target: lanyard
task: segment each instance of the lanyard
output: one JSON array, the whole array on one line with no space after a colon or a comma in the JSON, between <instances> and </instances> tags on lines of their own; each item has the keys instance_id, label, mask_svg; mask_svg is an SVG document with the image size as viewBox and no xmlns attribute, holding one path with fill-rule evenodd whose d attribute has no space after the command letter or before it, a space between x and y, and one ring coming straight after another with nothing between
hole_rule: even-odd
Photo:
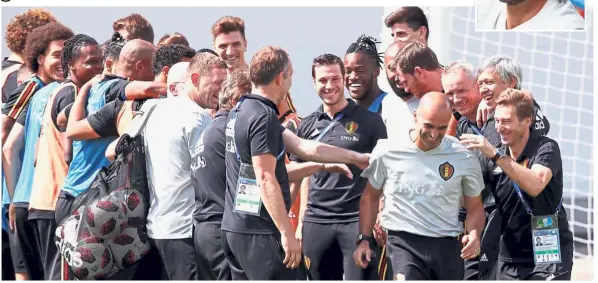
<instances>
[{"instance_id":1,"label":"lanyard","mask_svg":"<svg viewBox=\"0 0 598 283\"><path fill-rule=\"evenodd\" d=\"M388 93L382 93L374 100L368 109L369 111L374 113L378 113L379 109L380 109L381 103L384 98L387 94Z\"/></svg>"},{"instance_id":2,"label":"lanyard","mask_svg":"<svg viewBox=\"0 0 598 283\"><path fill-rule=\"evenodd\" d=\"M333 126L341 120L344 116L343 112L342 114L341 112L332 122L328 124L328 125L318 136L315 140L318 141L327 133L330 131Z\"/></svg>"},{"instance_id":3,"label":"lanyard","mask_svg":"<svg viewBox=\"0 0 598 283\"><path fill-rule=\"evenodd\" d=\"M516 192L524 206L525 210L527 211L527 213L533 216L531 207L530 206L524 198L520 188L519 185L512 181L511 182ZM476 125L469 124L470 128L473 131L478 135L482 135L482 134ZM562 206L563 198L561 198L558 205L557 204L556 213L557 215Z\"/></svg>"},{"instance_id":4,"label":"lanyard","mask_svg":"<svg viewBox=\"0 0 598 283\"><path fill-rule=\"evenodd\" d=\"M235 125L236 124L237 114L241 105L246 98L246 96L242 96L236 105L232 112L232 119L234 119L234 123ZM283 141L281 151L275 159L279 160L285 155L286 149L284 142ZM235 152L238 160L241 164L241 158L238 152L234 136L233 136L232 140L235 145ZM234 125L233 124L233 129L234 127Z\"/></svg>"}]
</instances>

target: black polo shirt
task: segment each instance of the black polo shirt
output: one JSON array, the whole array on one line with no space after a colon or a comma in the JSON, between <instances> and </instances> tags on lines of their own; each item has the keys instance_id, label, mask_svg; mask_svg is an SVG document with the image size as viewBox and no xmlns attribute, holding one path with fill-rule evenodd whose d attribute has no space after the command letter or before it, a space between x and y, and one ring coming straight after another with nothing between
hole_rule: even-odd
<instances>
[{"instance_id":1,"label":"black polo shirt","mask_svg":"<svg viewBox=\"0 0 598 283\"><path fill-rule=\"evenodd\" d=\"M199 222L215 221L220 223L224 214L226 183L226 167L225 160L226 140L225 131L230 110L219 110L216 115L212 123L205 129L200 141L199 151L192 157L191 174L192 183L195 190L195 202L194 219Z\"/></svg>"},{"instance_id":2,"label":"black polo shirt","mask_svg":"<svg viewBox=\"0 0 598 283\"><path fill-rule=\"evenodd\" d=\"M499 258L506 262L534 262L531 228L531 217L527 212L521 200L516 192L510 179L503 171L486 157L482 172L493 184L491 188L496 200L497 208L502 216L501 231L502 235L499 247ZM561 153L557 142L547 137L530 135L530 138L522 153L515 162L525 165L529 168L536 163L551 169L553 175L546 187L537 197L531 197L522 189L522 194L535 216L554 214L563 194L563 175ZM573 236L569 228L565 209L561 207L558 216L560 235L561 254L565 254L573 249ZM509 151L506 145L499 146L509 156Z\"/></svg>"},{"instance_id":3,"label":"black polo shirt","mask_svg":"<svg viewBox=\"0 0 598 283\"><path fill-rule=\"evenodd\" d=\"M371 153L378 140L387 138L386 126L380 116L356 105L352 100L348 99L348 105L331 119L323 110L322 106L315 112L303 119L298 131L298 136L304 139L315 140L321 132L342 113L343 117L319 140L321 142L342 148L362 153ZM359 220L359 203L361 195L367 183L367 179L360 176L363 171L354 165L348 165L353 175L353 180L342 174L322 171L310 176L310 186L308 196L307 209L304 218L305 222L326 223L339 223L354 222ZM291 160L297 162L304 162L298 156L292 156Z\"/></svg>"},{"instance_id":4,"label":"black polo shirt","mask_svg":"<svg viewBox=\"0 0 598 283\"><path fill-rule=\"evenodd\" d=\"M290 191L284 156L284 146L282 134L285 129L278 120L278 110L276 105L270 100L261 96L250 94L245 96L237 112L236 123L232 123L234 108L227 118L227 127L225 131L234 134L234 144L232 136L226 135L226 152L225 156L226 176L225 210L221 229L226 231L251 234L271 234L279 232L262 202L258 216L234 212L234 205L236 198L237 183L239 175L240 164L237 158L237 151L242 162L248 164L252 164L252 156L271 154L278 157L275 170L275 175L280 186L287 213L291 205Z\"/></svg>"}]
</instances>

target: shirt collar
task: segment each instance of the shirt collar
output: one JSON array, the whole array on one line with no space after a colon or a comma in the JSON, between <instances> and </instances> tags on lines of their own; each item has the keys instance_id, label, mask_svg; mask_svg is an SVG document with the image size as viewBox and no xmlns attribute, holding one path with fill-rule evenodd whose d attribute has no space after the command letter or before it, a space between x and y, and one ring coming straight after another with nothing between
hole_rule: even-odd
<instances>
[{"instance_id":1,"label":"shirt collar","mask_svg":"<svg viewBox=\"0 0 598 283\"><path fill-rule=\"evenodd\" d=\"M214 118L215 119L221 117L227 117L230 112L230 110L228 110L220 109L222 110L218 110Z\"/></svg>"},{"instance_id":2,"label":"shirt collar","mask_svg":"<svg viewBox=\"0 0 598 283\"><path fill-rule=\"evenodd\" d=\"M341 113L346 117L352 116L353 112L360 106L357 106L355 102L351 99L346 99L348 103L347 106L340 111L336 113L334 118L335 118ZM317 112L319 118L328 117L326 112L324 112L323 108L323 104L318 108Z\"/></svg>"},{"instance_id":3,"label":"shirt collar","mask_svg":"<svg viewBox=\"0 0 598 283\"><path fill-rule=\"evenodd\" d=\"M522 152L518 158L517 158L516 162L520 163L523 160L533 157L533 156L536 152L537 148L539 145L539 136L535 134L530 132L530 135L528 140ZM507 145L501 143L501 147L508 156L510 152Z\"/></svg>"},{"instance_id":4,"label":"shirt collar","mask_svg":"<svg viewBox=\"0 0 598 283\"><path fill-rule=\"evenodd\" d=\"M253 99L257 100L261 102L267 106L271 108L275 111L276 115L280 115L279 114L278 108L274 102L269 99L264 97L260 95L252 94L248 94L243 97L246 99Z\"/></svg>"},{"instance_id":5,"label":"shirt collar","mask_svg":"<svg viewBox=\"0 0 598 283\"><path fill-rule=\"evenodd\" d=\"M101 82L105 82L110 80L117 79L127 80L129 79L125 78L115 75L109 74L110 75L105 75L103 79L102 78Z\"/></svg>"}]
</instances>

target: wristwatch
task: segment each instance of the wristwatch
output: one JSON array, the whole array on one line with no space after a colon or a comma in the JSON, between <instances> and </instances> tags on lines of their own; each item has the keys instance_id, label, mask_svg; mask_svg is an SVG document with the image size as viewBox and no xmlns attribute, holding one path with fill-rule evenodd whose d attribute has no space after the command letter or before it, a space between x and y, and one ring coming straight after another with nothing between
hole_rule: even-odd
<instances>
[{"instance_id":1,"label":"wristwatch","mask_svg":"<svg viewBox=\"0 0 598 283\"><path fill-rule=\"evenodd\" d=\"M360 233L357 238L356 245L358 245L363 241L367 241L370 246L373 239L372 237L364 235Z\"/></svg>"},{"instance_id":2,"label":"wristwatch","mask_svg":"<svg viewBox=\"0 0 598 283\"><path fill-rule=\"evenodd\" d=\"M499 148L500 149L497 149L496 153L491 159L492 162L495 163L496 163L498 159L502 157L506 157L506 155L504 151L505 150L503 150Z\"/></svg>"}]
</instances>

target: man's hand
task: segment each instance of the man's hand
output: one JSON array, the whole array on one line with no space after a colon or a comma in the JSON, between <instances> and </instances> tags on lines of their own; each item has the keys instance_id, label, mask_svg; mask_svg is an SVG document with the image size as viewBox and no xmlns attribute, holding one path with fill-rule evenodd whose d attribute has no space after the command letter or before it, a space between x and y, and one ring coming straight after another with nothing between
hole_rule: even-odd
<instances>
[{"instance_id":1,"label":"man's hand","mask_svg":"<svg viewBox=\"0 0 598 283\"><path fill-rule=\"evenodd\" d=\"M329 164L325 163L323 167L324 171L326 171L332 173L341 173L345 175L349 178L352 179L353 177L353 175L349 168L344 164L339 164L335 163L333 164Z\"/></svg>"},{"instance_id":2,"label":"man's hand","mask_svg":"<svg viewBox=\"0 0 598 283\"><path fill-rule=\"evenodd\" d=\"M295 237L298 242L302 251L302 225L303 225L301 221L300 221L295 232Z\"/></svg>"},{"instance_id":3,"label":"man's hand","mask_svg":"<svg viewBox=\"0 0 598 283\"><path fill-rule=\"evenodd\" d=\"M354 163L359 169L364 170L369 166L369 164L370 154L366 153L357 153L357 155L356 159Z\"/></svg>"},{"instance_id":4,"label":"man's hand","mask_svg":"<svg viewBox=\"0 0 598 283\"><path fill-rule=\"evenodd\" d=\"M285 252L285 257L283 263L286 267L290 269L294 269L298 267L301 261L302 257L301 252L301 248L299 243L295 237L295 235L282 235L281 239L281 243Z\"/></svg>"},{"instance_id":5,"label":"man's hand","mask_svg":"<svg viewBox=\"0 0 598 283\"><path fill-rule=\"evenodd\" d=\"M371 261L373 256L373 252L370 248L368 241L362 241L358 246L353 255L353 258L356 264L357 265L363 269L364 269L368 266Z\"/></svg>"},{"instance_id":6,"label":"man's hand","mask_svg":"<svg viewBox=\"0 0 598 283\"><path fill-rule=\"evenodd\" d=\"M14 232L15 230L16 216L14 204L11 203L9 206L8 214L9 220L9 226L10 230Z\"/></svg>"},{"instance_id":7,"label":"man's hand","mask_svg":"<svg viewBox=\"0 0 598 283\"><path fill-rule=\"evenodd\" d=\"M462 238L462 243L464 246L461 252L461 257L464 259L472 259L476 257L480 254L480 240L477 234L477 232L473 231L466 235Z\"/></svg>"},{"instance_id":8,"label":"man's hand","mask_svg":"<svg viewBox=\"0 0 598 283\"><path fill-rule=\"evenodd\" d=\"M464 134L460 136L461 142L466 148L471 149L479 149L482 153L482 154L488 158L491 158L495 156L497 152L496 148L490 144L486 138L480 135Z\"/></svg>"},{"instance_id":9,"label":"man's hand","mask_svg":"<svg viewBox=\"0 0 598 283\"><path fill-rule=\"evenodd\" d=\"M486 100L482 99L478 106L476 119L478 127L481 129L488 119L489 115L492 113L492 109L487 105Z\"/></svg>"},{"instance_id":10,"label":"man's hand","mask_svg":"<svg viewBox=\"0 0 598 283\"><path fill-rule=\"evenodd\" d=\"M378 245L383 246L385 245L387 240L387 236L382 227L380 224L380 215L379 213L373 230L373 235Z\"/></svg>"}]
</instances>

